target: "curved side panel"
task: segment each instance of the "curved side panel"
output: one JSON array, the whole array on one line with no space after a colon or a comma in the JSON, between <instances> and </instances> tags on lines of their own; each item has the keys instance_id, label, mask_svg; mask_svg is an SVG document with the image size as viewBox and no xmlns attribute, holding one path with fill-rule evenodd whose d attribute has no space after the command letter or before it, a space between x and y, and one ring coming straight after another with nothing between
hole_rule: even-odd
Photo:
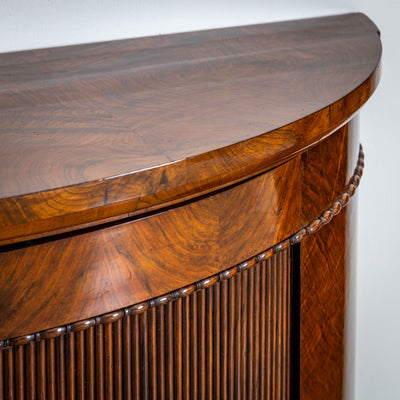
<instances>
[{"instance_id":1,"label":"curved side panel","mask_svg":"<svg viewBox=\"0 0 400 400\"><path fill-rule=\"evenodd\" d=\"M300 342L300 396L301 400L314 399L353 399L354 351L353 341L354 331L352 322L354 318L353 302L351 301L354 272L350 267L354 268L354 248L355 210L356 204L352 203L324 229L306 240L301 247L301 299ZM303 222L308 219L339 193L349 176L349 171L353 168L358 136L356 127L357 121L352 121L328 139L303 156ZM320 187L319 194L315 191Z\"/></svg>"}]
</instances>

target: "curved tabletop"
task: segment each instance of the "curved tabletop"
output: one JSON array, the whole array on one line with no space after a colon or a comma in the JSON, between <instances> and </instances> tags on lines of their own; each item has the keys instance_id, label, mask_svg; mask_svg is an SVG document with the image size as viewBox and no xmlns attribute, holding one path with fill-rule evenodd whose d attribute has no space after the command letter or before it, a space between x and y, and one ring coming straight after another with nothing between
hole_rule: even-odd
<instances>
[{"instance_id":1,"label":"curved tabletop","mask_svg":"<svg viewBox=\"0 0 400 400\"><path fill-rule=\"evenodd\" d=\"M7 244L132 216L189 199L245 179L277 166L325 137L348 120L369 97L377 85L381 46L377 27L363 14L346 15L118 41L4 54L0 55L0 244Z\"/></svg>"}]
</instances>

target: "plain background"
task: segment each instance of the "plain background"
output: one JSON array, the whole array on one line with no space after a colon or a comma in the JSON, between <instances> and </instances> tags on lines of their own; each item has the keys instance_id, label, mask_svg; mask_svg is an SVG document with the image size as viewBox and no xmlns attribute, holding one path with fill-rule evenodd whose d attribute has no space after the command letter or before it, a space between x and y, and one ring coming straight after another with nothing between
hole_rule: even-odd
<instances>
[{"instance_id":1,"label":"plain background","mask_svg":"<svg viewBox=\"0 0 400 400\"><path fill-rule=\"evenodd\" d=\"M380 399L400 399L400 347L399 343L400 321L400 264L397 246L397 228L400 208L397 204L400 197L398 181L399 172L398 147L400 143L397 122L399 83L397 71L400 66L400 53L399 49L400 29L399 25L400 1L396 0L308 0L304 1L294 0L205 0L201 1L159 0L82 0L0 0L0 52L73 44L228 26L240 25L359 11L365 13L377 24L381 31L384 50L382 79L379 88L361 112L361 138L366 154L366 169L359 192L358 259L357 282L356 400Z\"/></svg>"}]
</instances>

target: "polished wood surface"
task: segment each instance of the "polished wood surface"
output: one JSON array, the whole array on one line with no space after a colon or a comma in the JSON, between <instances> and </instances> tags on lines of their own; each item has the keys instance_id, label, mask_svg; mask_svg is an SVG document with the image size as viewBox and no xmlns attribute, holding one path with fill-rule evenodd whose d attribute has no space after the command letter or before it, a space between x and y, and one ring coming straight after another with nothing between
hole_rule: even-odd
<instances>
[{"instance_id":1,"label":"polished wood surface","mask_svg":"<svg viewBox=\"0 0 400 400\"><path fill-rule=\"evenodd\" d=\"M363 169L363 150L359 146L355 113L367 101L378 83L381 46L377 27L364 14L347 15L24 52L0 54L0 399L85 399L215 398L220 399L352 399L352 312L354 208L346 208L359 185Z\"/></svg>"},{"instance_id":2,"label":"polished wood surface","mask_svg":"<svg viewBox=\"0 0 400 400\"><path fill-rule=\"evenodd\" d=\"M220 398L272 398L277 399L300 398L341 398L343 388L351 399L351 378L343 385L343 355L351 361L352 353L348 324L346 338L343 334L344 317L350 322L353 317L343 299L348 296L348 290L343 291L344 280L352 274L342 269L344 261L349 267L349 253L351 242L345 238L343 220L338 214L346 216L345 209L359 184L363 168L363 153L360 148L357 164L347 184L326 210L289 238L252 258L213 276L157 298L117 311L71 324L0 342L0 398L16 395L23 399L25 391L33 398L54 397L56 392L62 397L93 398L95 393L101 398L155 398L180 398L187 394ZM339 132L337 143L342 143L348 131L347 127ZM341 253L329 246L333 236L339 243ZM330 258L342 254L325 265L321 261L328 254ZM324 240L310 240L317 232ZM326 224L335 229L324 229L324 236L319 231ZM317 301L311 308L303 299ZM303 247L304 256L299 259L299 245ZM338 157L336 165L344 165ZM311 281L310 276L316 272L316 278ZM339 298L339 304L334 304L333 299ZM339 223L330 223L334 217ZM345 171L339 168L340 176Z\"/></svg>"},{"instance_id":3,"label":"polished wood surface","mask_svg":"<svg viewBox=\"0 0 400 400\"><path fill-rule=\"evenodd\" d=\"M16 345L0 351L0 365L6 373L4 384L0 389L0 398L15 398L80 399L182 399L267 399L281 400L290 398L290 305L291 277L290 247L267 259L241 266L241 271L230 271L219 281L212 280L205 284L202 290L188 292L174 301L154 303L146 309L133 308L125 314L121 312L102 317L97 323L93 320L85 324L76 324L62 335L55 331L42 335L41 340ZM37 362L31 362L31 352L40 356ZM39 381L42 386L36 388L35 383Z\"/></svg>"},{"instance_id":4,"label":"polished wood surface","mask_svg":"<svg viewBox=\"0 0 400 400\"><path fill-rule=\"evenodd\" d=\"M65 324L134 304L166 293L219 272L227 265L232 266L262 251L296 232L300 227L300 157L267 173L232 188L176 208L140 219L21 248L0 252L0 281L7 282L0 288L0 320L8 323L0 325L0 339L28 334L34 331Z\"/></svg>"},{"instance_id":5,"label":"polished wood surface","mask_svg":"<svg viewBox=\"0 0 400 400\"><path fill-rule=\"evenodd\" d=\"M326 136L347 120L368 98L376 87L381 49L377 27L361 13L323 18L104 43L6 54L0 56L0 245L134 215L203 194L269 169Z\"/></svg>"},{"instance_id":6,"label":"polished wood surface","mask_svg":"<svg viewBox=\"0 0 400 400\"><path fill-rule=\"evenodd\" d=\"M301 249L302 257L301 287L300 362L300 398L305 400L312 399L352 399L354 394L352 388L352 379L350 378L345 388L345 375L344 362L347 357L347 374L353 377L354 359L354 344L351 339L354 334L354 311L351 307L349 290L354 272L355 264L352 259L355 230L352 204L344 210L324 229L304 242ZM307 221L339 195L348 181L355 166L354 160L358 149L358 131L355 127L358 121L352 121L329 138L303 155L302 172L303 189L302 194L303 200L302 215L303 221ZM347 395L343 396L346 388ZM323 170L323 174L318 173Z\"/></svg>"}]
</instances>

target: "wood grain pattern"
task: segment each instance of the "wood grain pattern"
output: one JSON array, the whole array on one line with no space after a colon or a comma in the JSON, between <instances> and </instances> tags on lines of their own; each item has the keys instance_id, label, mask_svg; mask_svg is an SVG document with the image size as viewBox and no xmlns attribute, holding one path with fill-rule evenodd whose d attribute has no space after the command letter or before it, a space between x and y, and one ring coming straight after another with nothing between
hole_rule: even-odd
<instances>
[{"instance_id":1,"label":"wood grain pattern","mask_svg":"<svg viewBox=\"0 0 400 400\"><path fill-rule=\"evenodd\" d=\"M290 399L289 372L291 307L287 300L291 287L291 275L292 265L289 248L254 263L241 263L234 273L230 270L222 272L219 281L209 279L199 283L197 292L190 291L166 304L159 299L151 302L151 306L144 310L134 306L126 313L114 313L101 317L96 323L96 341L93 340L93 324L87 323L76 324L55 338L49 333L40 341L21 344L0 350L0 399L25 400L22 390L25 377L32 376L37 386L30 393L30 399L56 398L83 399L93 397L93 387L97 387L96 399L181 399L192 398L196 392L200 398L210 399L241 398L263 398L261 391L273 392L275 400L286 400ZM221 323L225 317L227 325L233 326L240 335L234 337L232 344L235 348L240 364L236 364L236 358L225 357L224 368L219 367L224 355L220 350L220 344L225 336ZM273 349L263 346L263 358L256 352L248 350L259 345L258 330L263 330L265 336L276 338ZM264 310L268 303L271 313L262 314L255 318L250 313L253 304L260 304ZM232 376L237 367L240 378L236 383L235 395L231 390L233 382L221 376ZM40 359L40 367L25 361L32 350ZM220 301L220 290L223 284L227 289L225 301ZM262 365L266 358L272 367L266 372ZM260 282L265 291L255 290L255 286ZM231 308L234 303L245 305L241 309ZM132 389L131 382L135 382L140 395ZM18 360L18 367L14 367L14 360ZM93 353L97 354L96 359L91 358ZM89 375L89 382L84 380Z\"/></svg>"},{"instance_id":2,"label":"wood grain pattern","mask_svg":"<svg viewBox=\"0 0 400 400\"><path fill-rule=\"evenodd\" d=\"M302 155L302 191L304 192L302 204L302 225L306 225L310 223L320 211L326 209L339 195L343 193L343 189L355 175L355 169L360 168L360 174L363 163L363 155L360 156L359 149L358 117L354 117L351 121L335 132L335 134L310 149Z\"/></svg>"},{"instance_id":3,"label":"wood grain pattern","mask_svg":"<svg viewBox=\"0 0 400 400\"><path fill-rule=\"evenodd\" d=\"M231 184L272 168L331 133L352 116L373 92L379 78L380 42L375 25L360 13L347 15L114 42L0 55L0 245L130 216L185 200Z\"/></svg>"},{"instance_id":4,"label":"wood grain pattern","mask_svg":"<svg viewBox=\"0 0 400 400\"><path fill-rule=\"evenodd\" d=\"M350 294L354 272L350 268L356 266L350 261L354 253L354 217L351 207L347 208L325 228L302 243L301 302L300 359L300 398L305 400L318 398L331 399L353 398L354 356L353 330L354 310L348 299L355 294ZM353 162L358 134L354 126L355 122L351 122L327 140L303 155L303 221L309 219L311 215L338 196L348 178L349 171L355 166ZM363 160L360 160L356 168L362 170ZM316 173L323 168L324 174ZM346 370L344 363L347 359Z\"/></svg>"},{"instance_id":5,"label":"wood grain pattern","mask_svg":"<svg viewBox=\"0 0 400 400\"><path fill-rule=\"evenodd\" d=\"M39 390L38 397L52 396L55 391L53 378L45 385L46 374L59 376L57 390L58 394L65 390L64 380L69 382L67 395L71 398L85 398L84 386L74 383L88 373L93 379L85 389L90 396L96 386L98 398L112 398L131 395L130 385L124 379L130 382L131 364L126 367L128 361L135 359L137 387L141 384L143 398L170 395L165 398L180 398L183 386L187 393L204 393L205 372L208 371L208 398L230 393L230 398L251 398L268 394L274 399L288 399L292 389L291 355L292 333L291 268L299 268L289 256L291 247L329 222L348 202L359 182L363 167L363 154L361 149L357 165L345 190L322 215L290 238L252 259L189 287L180 289L173 294L90 320L32 335L0 342L0 396L14 396L14 390L22 387L24 375L30 376L35 384L29 386L32 398L36 398L35 382ZM302 398L315 398L315 393L327 395L331 398L341 398L341 392L336 384L342 384L342 340L336 341L330 339L323 348L329 352L320 355L319 363L326 367L333 360L338 371L332 376L332 366L311 372L313 380L329 373L329 380L319 380L310 387L305 386L308 369L316 364L302 350L300 384ZM215 328L228 325L233 327L228 339L237 354L222 368L205 368L219 365L219 358L224 359L217 344L224 341L225 332ZM155 373L155 353L165 355L159 359L171 363L169 384L165 384L164 374ZM186 342L187 349L192 343L195 357L187 357L186 366L194 372L182 374L182 342ZM230 284L230 295L221 304L218 300L219 286ZM341 273L339 278L328 284L329 290L341 295ZM238 378L233 387L228 381L221 378L226 369L228 377L234 370ZM305 248L307 252L303 261L306 268L313 262L308 240ZM121 329L122 324L134 324L138 317L142 322L141 329ZM307 324L311 319L304 318L301 327L301 344L304 349L304 328L309 335ZM69 344L68 369L62 365L65 359L64 334ZM39 372L36 378L36 364L31 362L36 347L40 357ZM259 320L253 316L251 304L259 304L262 311ZM325 290L315 291L313 286L314 297L332 300ZM343 327L337 319L333 317L333 327L341 338ZM96 351L97 381L88 369L94 367L92 355ZM186 304L186 319L194 321L189 329L182 312L182 297ZM302 294L308 292L304 282L308 281L307 271L302 273ZM96 350L93 349L93 327L95 323L97 333ZM170 326L166 331L156 335L155 330L156 323L159 327ZM325 254L317 247L319 255L330 256L332 249L324 248ZM55 339L59 342L57 353L60 364L55 363ZM248 350L261 344L261 355ZM197 352L199 333L204 351ZM225 322L220 313L230 309ZM307 317L306 309L302 302L302 315ZM112 357L117 368L109 368ZM17 361L17 374L14 373L14 357ZM138 343L134 351L130 345L132 341ZM160 321L166 314L168 318L166 323ZM323 239L331 238L332 232L324 230L329 235ZM78 361L76 371L75 342ZM153 371L151 380L148 374L149 368ZM247 333L260 331L260 336ZM259 285L263 291L253 290ZM84 343L91 347L84 351ZM26 352L26 366L22 356ZM220 380L226 384L222 387L218 384ZM325 315L319 322L326 323ZM131 332L136 333L136 337L130 338ZM164 306L169 310L167 314L163 311ZM198 370L203 371L197 380ZM83 354L89 354L86 362ZM182 376L188 380L182 384ZM208 330L208 341L204 341ZM254 377L252 371L259 371ZM117 389L113 382L119 382ZM153 307L158 307L158 315ZM36 346L34 339L40 340ZM171 351L174 342L175 352ZM122 349L122 343L128 345ZM109 372L104 376L105 368ZM82 340L85 333L87 340Z\"/></svg>"},{"instance_id":6,"label":"wood grain pattern","mask_svg":"<svg viewBox=\"0 0 400 400\"><path fill-rule=\"evenodd\" d=\"M141 219L18 249L9 249L0 253L0 279L3 283L0 288L0 320L8 322L0 325L0 339L27 334L31 332L65 324L105 313L161 295L207 277L221 271L223 265L234 265L257 254L300 229L300 159L298 158L284 165L235 187L182 206Z\"/></svg>"},{"instance_id":7,"label":"wood grain pattern","mask_svg":"<svg viewBox=\"0 0 400 400\"><path fill-rule=\"evenodd\" d=\"M136 305L86 320L76 322L71 325L49 329L45 331L6 340L0 342L0 348L6 348L25 344L50 338L59 337L69 332L81 331L86 329L90 329L95 325L99 325L100 340L102 340L102 325L118 321L124 317L136 316L143 313L153 307L170 304L173 300L184 298L199 290L206 289L220 283L223 288L225 280L229 279L261 262L265 261L291 247L301 244L309 235L313 235L326 225L348 205L350 200L359 184L363 172L364 162L364 153L360 145L358 159L354 172L344 190L318 217L290 237L259 254L229 269L195 283L172 292ZM232 342L235 332L234 325L230 323L230 342ZM193 316L191 327L196 327L198 318ZM347 139L347 129L343 129L341 139ZM264 298L265 290L261 292L261 302L265 307ZM287 304L291 304L290 295L283 300ZM234 315L234 301L231 301L230 309ZM167 311L171 314L173 309L168 305ZM195 305L197 296L192 296ZM240 284L235 292L240 292ZM296 268L300 268L300 264L295 264ZM225 295L226 299L227 290L225 285ZM193 315L197 316L197 312L193 311ZM267 307L271 307L270 300ZM172 331L172 324L168 330ZM225 320L223 316L221 321ZM171 343L170 350L173 347ZM196 351L196 345L193 350Z\"/></svg>"},{"instance_id":8,"label":"wood grain pattern","mask_svg":"<svg viewBox=\"0 0 400 400\"><path fill-rule=\"evenodd\" d=\"M224 326L220 311L230 310L231 318L227 317L225 324L231 326L229 341L233 357L224 366L237 376L233 387L225 378L222 390L214 381L215 375L208 372L209 387L208 398L218 387L218 392L230 393L230 398L254 396L259 391L260 397L268 394L275 398L286 398L297 387L294 380L298 375L291 367L291 346L297 342L291 339L293 319L298 306L291 300L292 282L290 268L298 269L297 258L290 260L286 252L325 225L346 206L359 183L364 164L362 148L360 150L357 165L343 193L318 217L290 238L249 260L196 284L132 307L68 326L56 328L35 334L0 342L0 394L13 398L16 389L20 394L25 373L32 384L26 385L33 399L37 388L39 398L54 394L54 378L46 381L46 375L55 376L54 338L59 341L57 357L62 365L65 359L64 337L67 333L68 369L58 363L58 392L65 390L64 380L68 381L67 396L74 399L76 388L83 397L83 385L76 386L75 381L87 374L93 377L86 390L91 394L96 386L98 398L112 398L126 390L130 393L130 385L123 382L131 368L122 371L122 354L136 361L141 375L136 374L137 388L141 387L142 397L147 398L149 392L155 394L157 390L163 395L164 373L160 379L161 389L154 372L149 387L148 360L150 356L150 366L155 363L154 353L166 352L170 364L168 385L170 398L180 397L183 386L189 391L204 393L206 365L218 365L219 351L213 351L211 343L223 342L225 335L224 330L216 336L211 328L211 320L216 326ZM351 378L343 385L343 356L351 358L351 345L344 356L343 324L344 320L343 283L346 275L341 266L348 265L349 241L343 242L343 236L334 231L324 230L327 234L320 243L308 240L303 244L302 293L300 339L300 398L314 398L322 395L329 398L341 398L343 388L351 397ZM167 347L161 344L157 352L154 307L165 307L169 310L167 322L169 336L166 340ZM192 336L191 342L187 340L187 348L193 343L195 359L188 357L186 363L193 371L184 375L188 381L182 386L182 330ZM224 281L231 285L229 300L225 304L213 299ZM261 326L255 325L250 305L261 301ZM335 245L337 241L346 258L340 256L321 269L320 257L330 258L339 254ZM319 267L322 278L316 280L318 288L310 285L310 268ZM258 346L258 335L247 335L258 327L260 331L261 357L247 349ZM182 298L186 298L186 317L193 321L190 330L182 317ZM88 347L87 365L83 361L83 336L82 331L86 331ZM127 325L133 316L136 328L123 330L125 337L122 339L121 318ZM93 352L97 354L97 383L88 369L93 367ZM324 348L315 362L314 355L304 350L316 346ZM350 129L346 128L335 139L336 144L347 140ZM308 314L307 301L314 296L323 309L313 306ZM266 263L273 266L266 277L257 270ZM97 334L96 350L93 349L93 327L95 323ZM116 369L109 367L112 354L115 354ZM325 309L337 295L340 303ZM81 361L76 364L74 343L78 343L77 358ZM259 366L257 375L252 377L254 363ZM338 274L330 273L326 280L326 273L332 266ZM224 368L215 368L213 373L224 374ZM196 357L200 332L200 359ZM138 335L132 339L125 336L132 331ZM260 280L261 293L253 290ZM344 229L343 218L338 220L340 229ZM132 340L137 344L133 351L129 345ZM39 366L34 362L37 347ZM25 351L27 363L25 368L22 355ZM118 389L113 392L114 382L119 382ZM109 373L104 378L104 362ZM137 327L139 317L141 321L141 331ZM104 342L108 356L104 358ZM123 351L121 343L129 343ZM314 164L318 157L310 157ZM261 378L261 385L253 386ZM108 386L103 384L108 375ZM137 332L143 332L141 341ZM46 358L46 340L49 350ZM260 375L266 374L264 383ZM347 321L352 319L347 311ZM149 350L148 341L154 346ZM206 298L209 305L206 313ZM205 341L207 330L209 341ZM14 358L17 366L15 375ZM171 371L177 371L175 378ZM325 246L333 242L333 247ZM160 336L164 342L165 334ZM315 258L315 251L320 258Z\"/></svg>"},{"instance_id":9,"label":"wood grain pattern","mask_svg":"<svg viewBox=\"0 0 400 400\"><path fill-rule=\"evenodd\" d=\"M374 91L378 81L381 46L377 27L361 13L338 16L52 49L0 55L0 345L0 399L44 398L51 399L189 399L287 399L291 397L339 399L352 395L352 311L351 290L354 280L351 245L354 232L354 208L345 209L359 184L364 165L362 147L358 154L357 118L348 122Z\"/></svg>"}]
</instances>

